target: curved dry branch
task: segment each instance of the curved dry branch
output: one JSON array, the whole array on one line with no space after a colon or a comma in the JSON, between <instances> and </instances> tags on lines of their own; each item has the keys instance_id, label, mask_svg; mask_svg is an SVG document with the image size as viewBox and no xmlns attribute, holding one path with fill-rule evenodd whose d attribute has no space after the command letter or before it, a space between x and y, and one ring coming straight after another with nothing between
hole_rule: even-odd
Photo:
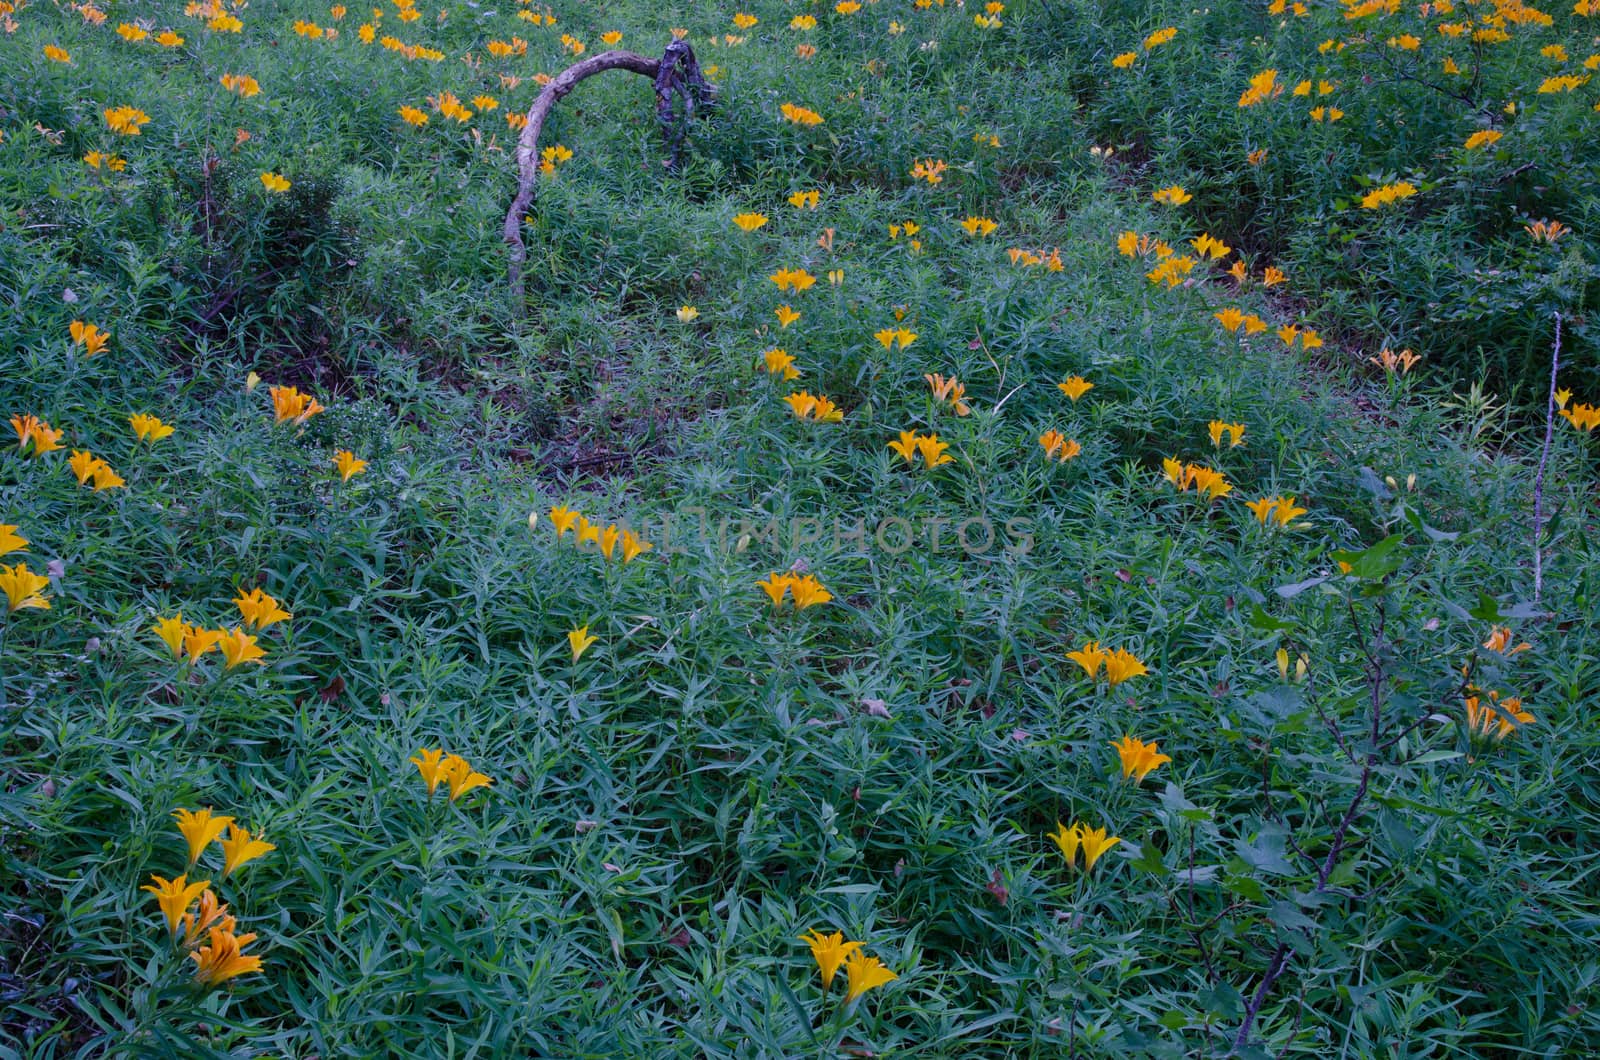
<instances>
[{"instance_id":1,"label":"curved dry branch","mask_svg":"<svg viewBox=\"0 0 1600 1060\"><path fill-rule=\"evenodd\" d=\"M666 167L675 169L687 125L697 106L713 100L713 89L702 75L691 47L684 41L672 41L659 61L623 50L608 51L577 62L546 84L529 110L517 144L518 189L504 221L503 235L510 248L509 272L513 293L520 298L523 292L522 273L526 250L521 231L523 217L533 202L540 170L539 141L545 122L556 102L572 91L582 80L608 70L622 69L651 78L655 87L658 117L668 154ZM682 119L678 119L674 99L682 100Z\"/></svg>"}]
</instances>

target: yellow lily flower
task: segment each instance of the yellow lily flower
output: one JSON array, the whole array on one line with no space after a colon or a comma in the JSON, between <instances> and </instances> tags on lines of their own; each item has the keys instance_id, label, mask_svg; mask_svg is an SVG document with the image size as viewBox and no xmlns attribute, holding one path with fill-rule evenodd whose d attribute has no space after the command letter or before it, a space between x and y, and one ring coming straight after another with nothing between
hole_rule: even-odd
<instances>
[{"instance_id":1,"label":"yellow lily flower","mask_svg":"<svg viewBox=\"0 0 1600 1060\"><path fill-rule=\"evenodd\" d=\"M274 386L268 389L274 408L275 422L281 423L289 421L301 426L313 416L325 410L311 395L305 394L293 387Z\"/></svg>"},{"instance_id":2,"label":"yellow lily flower","mask_svg":"<svg viewBox=\"0 0 1600 1060\"><path fill-rule=\"evenodd\" d=\"M1094 388L1094 384L1077 375L1073 375L1057 384L1058 388L1075 403L1089 390Z\"/></svg>"},{"instance_id":3,"label":"yellow lily flower","mask_svg":"<svg viewBox=\"0 0 1600 1060\"><path fill-rule=\"evenodd\" d=\"M1105 829L1094 829L1075 822L1070 829L1057 822L1057 832L1050 835L1062 853L1070 868L1075 866L1076 854L1081 848L1085 857L1084 873L1088 873L1105 852L1121 841L1119 837L1108 837Z\"/></svg>"},{"instance_id":4,"label":"yellow lily flower","mask_svg":"<svg viewBox=\"0 0 1600 1060\"><path fill-rule=\"evenodd\" d=\"M916 431L900 431L898 440L887 443L889 448L900 456L908 463L914 463L918 451Z\"/></svg>"},{"instance_id":5,"label":"yellow lily flower","mask_svg":"<svg viewBox=\"0 0 1600 1060\"><path fill-rule=\"evenodd\" d=\"M1081 445L1076 440L1067 438L1058 431L1051 429L1042 434L1037 441L1044 450L1048 459L1052 459L1065 463L1081 454Z\"/></svg>"},{"instance_id":6,"label":"yellow lily flower","mask_svg":"<svg viewBox=\"0 0 1600 1060\"><path fill-rule=\"evenodd\" d=\"M927 435L917 439L918 449L928 468L935 468L954 461L954 459L945 452L949 447L948 443L942 441L935 435Z\"/></svg>"},{"instance_id":7,"label":"yellow lily flower","mask_svg":"<svg viewBox=\"0 0 1600 1060\"><path fill-rule=\"evenodd\" d=\"M1264 497L1254 501L1246 501L1245 505L1254 515L1262 525L1266 525L1272 518L1272 513L1278 504L1276 498L1268 498Z\"/></svg>"},{"instance_id":8,"label":"yellow lily flower","mask_svg":"<svg viewBox=\"0 0 1600 1060\"><path fill-rule=\"evenodd\" d=\"M365 460L357 459L350 450L339 450L331 460L340 474L342 481L347 482L354 476L364 472L368 465Z\"/></svg>"},{"instance_id":9,"label":"yellow lily flower","mask_svg":"<svg viewBox=\"0 0 1600 1060\"><path fill-rule=\"evenodd\" d=\"M1070 830L1058 821L1056 832L1050 834L1049 838L1053 840L1065 859L1070 868L1075 864L1076 854L1080 844L1080 829L1075 823Z\"/></svg>"},{"instance_id":10,"label":"yellow lily flower","mask_svg":"<svg viewBox=\"0 0 1600 1060\"><path fill-rule=\"evenodd\" d=\"M548 515L557 532L558 539L575 527L581 517L579 513L565 506L553 506L549 511Z\"/></svg>"},{"instance_id":11,"label":"yellow lily flower","mask_svg":"<svg viewBox=\"0 0 1600 1060\"><path fill-rule=\"evenodd\" d=\"M1158 745L1154 742L1146 743L1126 734L1121 740L1110 744L1118 752L1121 764L1123 778L1133 777L1136 784L1142 783L1143 778L1161 765L1171 761L1170 756L1159 753Z\"/></svg>"},{"instance_id":12,"label":"yellow lily flower","mask_svg":"<svg viewBox=\"0 0 1600 1060\"><path fill-rule=\"evenodd\" d=\"M209 844L220 837L224 830L233 824L233 817L224 815L213 815L209 807L195 812L180 808L173 811L172 815L177 821L177 826L187 843L189 852L189 865L193 866Z\"/></svg>"},{"instance_id":13,"label":"yellow lily flower","mask_svg":"<svg viewBox=\"0 0 1600 1060\"><path fill-rule=\"evenodd\" d=\"M806 391L785 395L784 401L797 419L819 422L838 422L842 420L843 411L826 396L813 395Z\"/></svg>"},{"instance_id":14,"label":"yellow lily flower","mask_svg":"<svg viewBox=\"0 0 1600 1060\"><path fill-rule=\"evenodd\" d=\"M17 414L10 417L10 423L18 438L18 451L26 449L36 429L41 423L38 417L32 414L24 415Z\"/></svg>"},{"instance_id":15,"label":"yellow lily flower","mask_svg":"<svg viewBox=\"0 0 1600 1060\"><path fill-rule=\"evenodd\" d=\"M1466 697L1464 703L1468 733L1474 737L1492 738L1496 742L1502 741L1519 726L1537 722L1532 714L1522 709L1522 701L1514 696L1501 701L1497 692L1490 691L1485 702L1477 695Z\"/></svg>"},{"instance_id":16,"label":"yellow lily flower","mask_svg":"<svg viewBox=\"0 0 1600 1060\"><path fill-rule=\"evenodd\" d=\"M794 579L790 575L773 572L768 579L756 581L756 586L764 592L775 607L780 606L789 590Z\"/></svg>"},{"instance_id":17,"label":"yellow lily flower","mask_svg":"<svg viewBox=\"0 0 1600 1060\"><path fill-rule=\"evenodd\" d=\"M15 416L10 420L23 440L19 444L19 449L25 448L30 438L33 446L33 455L37 457L64 448L59 443L64 434L64 429L52 429L48 423L29 416L23 422L24 426L18 427L19 419Z\"/></svg>"},{"instance_id":18,"label":"yellow lily flower","mask_svg":"<svg viewBox=\"0 0 1600 1060\"><path fill-rule=\"evenodd\" d=\"M653 545L639 537L630 530L624 530L622 536L622 557L625 564L629 563L642 553L653 549Z\"/></svg>"},{"instance_id":19,"label":"yellow lily flower","mask_svg":"<svg viewBox=\"0 0 1600 1060\"><path fill-rule=\"evenodd\" d=\"M18 526L14 524L0 524L0 556L25 549L29 540L16 533Z\"/></svg>"},{"instance_id":20,"label":"yellow lily flower","mask_svg":"<svg viewBox=\"0 0 1600 1060\"><path fill-rule=\"evenodd\" d=\"M47 576L33 574L23 562L10 567L0 567L0 592L4 592L7 600L9 614L27 608L46 610L50 609L50 603L40 592L50 584Z\"/></svg>"},{"instance_id":21,"label":"yellow lily flower","mask_svg":"<svg viewBox=\"0 0 1600 1060\"><path fill-rule=\"evenodd\" d=\"M90 475L93 480L93 488L95 492L124 487L126 483L110 466L103 461L97 461L95 465L90 471Z\"/></svg>"},{"instance_id":22,"label":"yellow lily flower","mask_svg":"<svg viewBox=\"0 0 1600 1060\"><path fill-rule=\"evenodd\" d=\"M572 659L575 664L587 650L597 641L599 637L588 634L588 626L584 625L568 632L567 637L572 655Z\"/></svg>"},{"instance_id":23,"label":"yellow lily flower","mask_svg":"<svg viewBox=\"0 0 1600 1060\"><path fill-rule=\"evenodd\" d=\"M230 670L244 663L253 662L263 665L264 651L257 646L257 637L244 633L242 629L236 626L230 632L218 631L218 645L225 659L225 669Z\"/></svg>"},{"instance_id":24,"label":"yellow lily flower","mask_svg":"<svg viewBox=\"0 0 1600 1060\"><path fill-rule=\"evenodd\" d=\"M1279 496L1273 498L1275 510L1273 518L1276 525L1281 528L1287 526L1292 520L1307 513L1308 509L1294 505L1296 499L1293 495L1286 497Z\"/></svg>"},{"instance_id":25,"label":"yellow lily flower","mask_svg":"<svg viewBox=\"0 0 1600 1060\"><path fill-rule=\"evenodd\" d=\"M237 936L231 932L215 927L210 933L209 944L190 954L197 964L196 981L202 985L213 986L238 976L255 972L260 969L262 962L260 957L242 954L242 948L257 937L253 933Z\"/></svg>"},{"instance_id":26,"label":"yellow lily flower","mask_svg":"<svg viewBox=\"0 0 1600 1060\"><path fill-rule=\"evenodd\" d=\"M196 944L207 930L214 925L222 926L226 930L232 930L234 918L228 914L227 906L221 905L215 893L208 885L200 895L197 909L193 912L185 912L181 918L182 934L181 944L186 947Z\"/></svg>"},{"instance_id":27,"label":"yellow lily flower","mask_svg":"<svg viewBox=\"0 0 1600 1060\"><path fill-rule=\"evenodd\" d=\"M853 953L865 945L859 941L845 941L841 932L825 935L814 929L798 938L807 944L818 967L824 992L828 990L837 971Z\"/></svg>"},{"instance_id":28,"label":"yellow lily flower","mask_svg":"<svg viewBox=\"0 0 1600 1060\"><path fill-rule=\"evenodd\" d=\"M153 629L156 634L167 646L175 659L180 657L183 653L185 633L188 627L184 624L181 612L174 617L161 619L156 622Z\"/></svg>"},{"instance_id":29,"label":"yellow lily flower","mask_svg":"<svg viewBox=\"0 0 1600 1060\"><path fill-rule=\"evenodd\" d=\"M1493 628L1489 637L1481 644L1485 649L1500 654L1515 654L1525 651L1531 650L1531 645L1525 642L1518 644L1512 649L1512 632L1509 627L1499 626Z\"/></svg>"},{"instance_id":30,"label":"yellow lily flower","mask_svg":"<svg viewBox=\"0 0 1600 1060\"><path fill-rule=\"evenodd\" d=\"M447 757L446 764L449 768L448 782L450 787L450 800L456 802L462 795L475 788L489 786L494 782L484 774L474 771L461 756L452 755Z\"/></svg>"},{"instance_id":31,"label":"yellow lily flower","mask_svg":"<svg viewBox=\"0 0 1600 1060\"><path fill-rule=\"evenodd\" d=\"M276 849L274 845L252 837L248 830L240 828L236 824L230 826L229 837L220 841L224 856L224 877L229 876L235 869Z\"/></svg>"},{"instance_id":32,"label":"yellow lily flower","mask_svg":"<svg viewBox=\"0 0 1600 1060\"><path fill-rule=\"evenodd\" d=\"M1218 420L1208 422L1208 431L1213 447L1220 447L1225 435L1230 439L1230 448L1242 445L1244 440L1245 425L1237 423L1228 423Z\"/></svg>"},{"instance_id":33,"label":"yellow lily flower","mask_svg":"<svg viewBox=\"0 0 1600 1060\"><path fill-rule=\"evenodd\" d=\"M869 990L885 984L898 978L897 974L891 971L877 958L864 956L859 952L852 952L846 961L845 968L848 978L847 1003L856 999Z\"/></svg>"},{"instance_id":34,"label":"yellow lily flower","mask_svg":"<svg viewBox=\"0 0 1600 1060\"><path fill-rule=\"evenodd\" d=\"M278 601L258 587L249 593L243 593L233 601L240 611L245 624L257 630L265 628L280 621L289 619L293 616L279 607Z\"/></svg>"},{"instance_id":35,"label":"yellow lily flower","mask_svg":"<svg viewBox=\"0 0 1600 1060\"><path fill-rule=\"evenodd\" d=\"M1143 675L1149 672L1145 664L1130 652L1119 648L1107 655L1105 661L1107 680L1113 686L1124 682L1133 677Z\"/></svg>"},{"instance_id":36,"label":"yellow lily flower","mask_svg":"<svg viewBox=\"0 0 1600 1060\"><path fill-rule=\"evenodd\" d=\"M103 351L109 342L111 336L94 324L76 320L69 325L69 331L74 345L83 347L87 356L92 357Z\"/></svg>"},{"instance_id":37,"label":"yellow lily flower","mask_svg":"<svg viewBox=\"0 0 1600 1060\"><path fill-rule=\"evenodd\" d=\"M189 662L193 664L216 647L223 636L223 631L217 630L200 629L185 625L183 643Z\"/></svg>"},{"instance_id":38,"label":"yellow lily flower","mask_svg":"<svg viewBox=\"0 0 1600 1060\"><path fill-rule=\"evenodd\" d=\"M86 485L101 462L86 450L73 450L67 464L77 478L79 485Z\"/></svg>"},{"instance_id":39,"label":"yellow lily flower","mask_svg":"<svg viewBox=\"0 0 1600 1060\"><path fill-rule=\"evenodd\" d=\"M1085 856L1084 873L1089 873L1102 855L1121 841L1119 837L1108 836L1105 828L1096 829L1081 825L1079 831L1081 846Z\"/></svg>"},{"instance_id":40,"label":"yellow lily flower","mask_svg":"<svg viewBox=\"0 0 1600 1060\"><path fill-rule=\"evenodd\" d=\"M417 756L410 757L409 761L417 767L431 797L441 780L447 780L450 770L450 764L442 761L443 749L420 749Z\"/></svg>"},{"instance_id":41,"label":"yellow lily flower","mask_svg":"<svg viewBox=\"0 0 1600 1060\"><path fill-rule=\"evenodd\" d=\"M778 376L784 381L790 381L800 376L800 371L793 367L796 359L781 348L774 348L763 352L762 357L762 363L765 369L769 374Z\"/></svg>"},{"instance_id":42,"label":"yellow lily flower","mask_svg":"<svg viewBox=\"0 0 1600 1060\"><path fill-rule=\"evenodd\" d=\"M1097 641L1089 641L1078 651L1067 653L1067 657L1082 667L1091 680L1095 678L1107 658L1109 653L1102 649Z\"/></svg>"},{"instance_id":43,"label":"yellow lily flower","mask_svg":"<svg viewBox=\"0 0 1600 1060\"><path fill-rule=\"evenodd\" d=\"M139 888L154 895L168 924L169 932L175 934L184 914L197 897L209 887L209 881L199 881L189 884L185 874L171 880L152 874L152 883Z\"/></svg>"},{"instance_id":44,"label":"yellow lily flower","mask_svg":"<svg viewBox=\"0 0 1600 1060\"><path fill-rule=\"evenodd\" d=\"M812 606L829 602L833 597L815 576L808 574L802 578L791 580L790 592L797 610L802 610Z\"/></svg>"},{"instance_id":45,"label":"yellow lily flower","mask_svg":"<svg viewBox=\"0 0 1600 1060\"><path fill-rule=\"evenodd\" d=\"M954 377L945 378L941 373L924 374L924 379L929 385L934 397L937 402L950 404L959 416L965 417L970 414L970 408L964 401L965 387Z\"/></svg>"},{"instance_id":46,"label":"yellow lily flower","mask_svg":"<svg viewBox=\"0 0 1600 1060\"><path fill-rule=\"evenodd\" d=\"M133 414L129 420L131 427L139 441L148 441L153 443L169 436L174 432L174 427L165 424L157 417L144 414Z\"/></svg>"},{"instance_id":47,"label":"yellow lily flower","mask_svg":"<svg viewBox=\"0 0 1600 1060\"><path fill-rule=\"evenodd\" d=\"M997 223L991 219L973 215L966 218L960 222L961 227L966 231L969 236L978 237L986 237L994 232L997 227Z\"/></svg>"}]
</instances>

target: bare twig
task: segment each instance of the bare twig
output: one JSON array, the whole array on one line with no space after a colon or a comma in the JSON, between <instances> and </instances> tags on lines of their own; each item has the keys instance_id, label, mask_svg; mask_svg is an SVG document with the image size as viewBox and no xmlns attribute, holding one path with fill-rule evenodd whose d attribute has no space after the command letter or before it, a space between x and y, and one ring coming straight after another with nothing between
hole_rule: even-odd
<instances>
[{"instance_id":1,"label":"bare twig","mask_svg":"<svg viewBox=\"0 0 1600 1060\"><path fill-rule=\"evenodd\" d=\"M1436 714L1431 708L1426 710L1400 731L1383 742L1379 750L1386 752L1399 743ZM1481 658L1475 651L1463 671L1462 678L1457 687L1455 694L1455 700L1463 700L1472 689L1472 680Z\"/></svg>"},{"instance_id":2,"label":"bare twig","mask_svg":"<svg viewBox=\"0 0 1600 1060\"><path fill-rule=\"evenodd\" d=\"M1185 919L1176 898L1170 892L1166 898L1173 913L1183 924L1183 928L1202 958L1208 981L1214 984L1217 980L1217 975L1207 947L1202 937L1202 929L1192 924L1192 917Z\"/></svg>"},{"instance_id":3,"label":"bare twig","mask_svg":"<svg viewBox=\"0 0 1600 1060\"><path fill-rule=\"evenodd\" d=\"M521 232L523 218L533 201L540 169L539 142L544 124L556 102L572 91L582 80L610 69L625 70L651 78L655 84L657 116L668 153L667 168L676 168L686 127L697 106L710 103L715 96L711 85L703 78L691 46L685 41L670 42L659 61L626 51L614 49L575 63L545 85L528 112L527 121L519 137L516 155L519 172L517 193L507 213L502 235L510 247L509 275L513 291L519 298L523 292L522 268L527 255ZM682 101L683 115L681 121L676 117L674 100Z\"/></svg>"},{"instance_id":4,"label":"bare twig","mask_svg":"<svg viewBox=\"0 0 1600 1060\"><path fill-rule=\"evenodd\" d=\"M1500 184L1505 183L1526 172L1532 171L1538 167L1537 161L1530 161L1522 164L1503 174L1496 178L1495 183Z\"/></svg>"},{"instance_id":5,"label":"bare twig","mask_svg":"<svg viewBox=\"0 0 1600 1060\"><path fill-rule=\"evenodd\" d=\"M1280 943L1275 950L1259 985L1248 1005L1239 1031L1233 1045L1233 1051L1238 1052L1248 1043L1250 1030L1272 986L1285 970L1290 946L1286 943Z\"/></svg>"},{"instance_id":6,"label":"bare twig","mask_svg":"<svg viewBox=\"0 0 1600 1060\"><path fill-rule=\"evenodd\" d=\"M1351 846L1350 833L1365 803L1381 749L1383 694L1388 675L1383 656L1385 642L1386 610L1380 601L1370 637L1363 632L1364 669L1368 686L1370 714L1368 721L1369 737L1356 790L1345 811L1331 832L1329 848L1316 872L1316 881L1308 896L1313 896L1335 890L1328 883L1341 857ZM1248 1003L1233 1045L1236 1054L1248 1044L1250 1032L1275 983L1287 970L1291 950L1288 942L1280 942L1274 950L1255 992ZM1361 628L1352 606L1351 618L1357 629Z\"/></svg>"},{"instance_id":7,"label":"bare twig","mask_svg":"<svg viewBox=\"0 0 1600 1060\"><path fill-rule=\"evenodd\" d=\"M1542 590L1542 547L1540 539L1543 525L1543 486L1548 457L1553 437L1556 406L1557 375L1559 370L1561 346L1561 317L1558 309L1554 314L1555 329L1552 353L1549 391L1547 402L1546 429L1534 485L1534 518L1533 533L1534 555L1534 605L1539 606Z\"/></svg>"},{"instance_id":8,"label":"bare twig","mask_svg":"<svg viewBox=\"0 0 1600 1060\"><path fill-rule=\"evenodd\" d=\"M1356 760L1335 720L1325 710L1317 693L1317 680L1313 671L1307 683L1306 698L1318 713L1319 718L1330 733L1344 756L1354 765Z\"/></svg>"},{"instance_id":9,"label":"bare twig","mask_svg":"<svg viewBox=\"0 0 1600 1060\"><path fill-rule=\"evenodd\" d=\"M1200 924L1195 921L1194 897L1194 867L1193 863L1194 829L1191 824L1190 841L1190 860L1188 872L1188 912L1186 917L1175 895L1169 891L1165 898L1173 914L1182 922L1182 926L1202 958L1209 983L1217 983L1218 975L1203 936L1225 918L1247 905L1242 899L1231 903Z\"/></svg>"},{"instance_id":10,"label":"bare twig","mask_svg":"<svg viewBox=\"0 0 1600 1060\"><path fill-rule=\"evenodd\" d=\"M1301 846L1295 837L1285 816L1277 809L1270 784L1271 762L1271 745L1269 740L1263 751L1261 762L1261 791L1267 814L1274 821L1284 826L1286 843L1295 853L1315 865L1316 859Z\"/></svg>"},{"instance_id":11,"label":"bare twig","mask_svg":"<svg viewBox=\"0 0 1600 1060\"><path fill-rule=\"evenodd\" d=\"M1241 906L1243 902L1236 902L1226 907L1201 926L1195 924L1195 838L1196 826L1191 822L1189 832L1187 901L1189 905L1186 918L1171 891L1166 896L1170 909L1183 923L1183 927L1199 953L1205 966L1208 982L1215 984L1218 977L1208 949L1202 935L1228 914Z\"/></svg>"},{"instance_id":12,"label":"bare twig","mask_svg":"<svg viewBox=\"0 0 1600 1060\"><path fill-rule=\"evenodd\" d=\"M1302 1024L1305 1011L1305 989L1303 984L1302 989L1297 1000L1297 1009L1296 1018L1288 1037L1289 1042L1293 1042L1297 1035Z\"/></svg>"},{"instance_id":13,"label":"bare twig","mask_svg":"<svg viewBox=\"0 0 1600 1060\"><path fill-rule=\"evenodd\" d=\"M1493 118L1492 109L1478 101L1472 93L1477 89L1477 70L1474 71L1474 78L1467 92L1461 92L1429 80L1413 72L1402 67L1385 51L1380 49L1366 53L1368 57L1376 58L1386 66L1397 79L1416 83L1464 104L1473 110Z\"/></svg>"}]
</instances>

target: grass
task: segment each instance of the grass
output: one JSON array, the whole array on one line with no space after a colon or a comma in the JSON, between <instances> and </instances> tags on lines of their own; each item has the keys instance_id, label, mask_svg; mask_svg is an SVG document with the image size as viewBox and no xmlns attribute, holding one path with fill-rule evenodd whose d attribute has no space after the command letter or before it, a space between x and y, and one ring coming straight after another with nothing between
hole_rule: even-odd
<instances>
[{"instance_id":1,"label":"grass","mask_svg":"<svg viewBox=\"0 0 1600 1060\"><path fill-rule=\"evenodd\" d=\"M505 4L385 11L375 34L442 51L437 63L359 41L363 13L296 2L238 10L242 33L217 32L173 3L10 10L0 38L0 411L63 429L62 451L0 453L0 518L28 540L2 562L46 575L49 606L0 616L0 1049L11 1056L1583 1055L1600 1045L1593 949L1597 660L1593 437L1558 419L1545 480L1544 591L1534 601L1532 511L1553 313L1563 315L1569 409L1600 399L1587 305L1594 291L1594 84L1540 93L1545 77L1584 74L1592 16L1506 21L1505 44L1457 47L1436 25L1496 11L1292 14L1232 2L1198 13L1020 0L975 26L976 8L882 0L855 12L754 0L746 30L721 6L563 5L537 26ZM655 53L683 26L720 95L694 127L683 171L665 175L645 82L608 73L559 103L545 140L571 148L530 215L528 301L509 299L499 224L515 183L508 123L568 61L560 35ZM186 871L174 808L226 812L276 848L226 877L214 849L187 875L211 881L263 966L207 990L141 885ZM152 630L160 618L232 629L237 594L260 587L293 616L257 632L260 664L177 659ZM847 1003L797 936L839 930L899 976ZM1180 258L1203 231L1231 246L1172 288L1146 279L1158 254L1120 254L1121 232L1164 240ZM624 564L552 527L557 506L638 532L653 549ZM460 755L493 782L456 800L428 791L410 757L429 747ZM1150 671L1113 686L1066 658L1090 640L1135 654ZM1058 823L1103 827L1119 839L1089 872L1049 840ZM755 583L777 572L815 575L832 600L775 609ZM1211 503L1163 478L1164 458L1221 470L1233 492ZM1534 717L1498 739L1467 720L1493 690ZM908 429L948 442L948 465L909 465L886 446ZM274 422L269 387L297 386L327 407L303 423ZM1132 734L1171 758L1135 784L1110 744ZM1464 63L1472 106L1418 81L1449 55ZM1307 122L1299 79L1329 79L1341 122ZM125 485L94 491L65 466L72 449L106 460ZM801 388L841 406L839 423L801 422L782 399ZM1308 510L1285 528L1263 526L1244 503L1283 495ZM1259 108L1236 104L1252 75L1275 68L1287 90ZM1409 179L1420 193L1381 211L1356 204L1369 189ZM150 116L139 138L110 133L101 111L125 105ZM931 396L925 373L959 378L970 416ZM1385 346L1417 350L1418 368L1387 374L1367 360ZM73 319L111 332L97 357L69 337ZM1218 324L1231 306L1271 324L1248 338ZM173 435L138 443L130 414L159 415ZM478 113L458 124L427 102L447 90ZM778 346L804 374L784 383L759 365ZM1082 448L1054 462L1037 439L1055 429ZM1242 446L1212 445L1210 420L1244 425ZM1539 244L1521 226L1544 217L1574 230ZM816 285L782 293L768 277L803 267ZM1479 127L1505 133L1484 157L1460 146ZM369 465L343 482L330 461L344 449ZM948 163L938 185L909 175L919 158ZM823 115L810 129L779 117L786 101ZM223 73L256 77L259 96L222 89ZM1274 335L1286 323L1314 329L1322 347ZM566 634L583 626L599 640L574 660ZM1175 183L1194 197L1174 208L1150 194ZM84 164L91 150L126 158L120 172ZM1073 401L1056 384L1074 374L1095 385Z\"/></svg>"}]
</instances>

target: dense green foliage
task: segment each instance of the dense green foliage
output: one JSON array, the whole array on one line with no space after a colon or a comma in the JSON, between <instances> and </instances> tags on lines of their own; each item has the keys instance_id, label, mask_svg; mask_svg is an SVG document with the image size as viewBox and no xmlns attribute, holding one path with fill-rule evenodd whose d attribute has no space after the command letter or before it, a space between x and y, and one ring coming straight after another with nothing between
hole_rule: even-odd
<instances>
[{"instance_id":1,"label":"dense green foliage","mask_svg":"<svg viewBox=\"0 0 1600 1060\"><path fill-rule=\"evenodd\" d=\"M0 561L48 576L48 607L0 613L0 1055L430 1056L1583 1055L1600 1049L1596 951L1600 652L1593 437L1557 419L1541 491L1542 593L1535 602L1533 497L1556 312L1572 405L1600 402L1589 301L1596 291L1596 84L1539 93L1547 76L1584 77L1600 18L1501 6L1505 43L1455 43L1439 23L1494 27L1495 7L1293 14L1230 0L1204 11L1021 0L987 15L975 4L555 5L550 26L485 1L372 17L300 1L242 7L238 34L168 0L102 9L30 4L0 18L0 418L36 416L63 432L60 451L0 450L0 518L29 542ZM542 144L569 147L530 213L527 303L509 297L500 222L515 185L513 115L568 61L561 36L657 54L682 26L719 88L678 173L665 174L648 82L620 72L589 79L557 107ZM212 881L264 966L205 991L142 884L186 869L172 810L213 806L276 846L225 879L214 850L188 876ZM261 664L175 659L155 624L239 625L234 596L261 587L293 615L258 632ZM852 1002L822 987L801 933L843 931L899 976ZM1146 278L1158 254L1118 252L1125 231L1182 254L1202 231L1240 248L1168 287ZM551 526L562 506L635 530L654 547L626 564ZM455 801L428 791L410 757L431 747L462 755L494 782ZM1089 640L1137 654L1150 672L1111 686L1066 658ZM1047 838L1059 823L1104 827L1121 840L1088 872ZM783 571L814 574L834 599L775 609L756 582ZM1212 501L1167 481L1166 458L1222 471L1233 492ZM930 469L887 448L903 430L938 434L953 461ZM298 386L328 407L302 424L275 421L269 387ZM1110 744L1130 734L1172 758L1135 784ZM838 402L840 423L800 421L783 398L802 388ZM67 467L72 450L105 459L125 484L93 490ZM1491 694L1520 699L1527 723L1469 725ZM1307 510L1280 528L1244 503L1282 495ZM928 372L962 380L970 416L929 394ZM128 105L149 116L138 138L111 132L102 111ZM1386 374L1367 360L1383 347L1416 349L1420 366ZM1251 108L1238 95L1270 68L1286 90ZM1467 100L1423 83L1452 54ZM1218 324L1231 306L1272 325L1248 338ZM1377 210L1360 197L1404 180L1419 193ZM136 442L129 415L158 415L174 434ZM75 319L111 333L96 357L70 335ZM786 383L761 367L775 346L804 374ZM1327 345L1285 344L1278 325L1315 326ZM1055 429L1082 448L1058 462L1038 442ZM1242 445L1213 444L1208 421L1242 425ZM777 270L806 269L816 285L782 293ZM1544 218L1574 230L1540 243L1523 226ZM344 482L330 462L343 449L368 463ZM599 639L575 661L566 635L582 626ZM910 175L920 159L947 163L937 184ZM815 109L821 125L785 121L782 103ZM445 91L476 113L458 122L438 109ZM1177 183L1194 198L1168 207L1150 193ZM225 89L224 74L256 78L258 96ZM408 59L380 38L443 53Z\"/></svg>"}]
</instances>

